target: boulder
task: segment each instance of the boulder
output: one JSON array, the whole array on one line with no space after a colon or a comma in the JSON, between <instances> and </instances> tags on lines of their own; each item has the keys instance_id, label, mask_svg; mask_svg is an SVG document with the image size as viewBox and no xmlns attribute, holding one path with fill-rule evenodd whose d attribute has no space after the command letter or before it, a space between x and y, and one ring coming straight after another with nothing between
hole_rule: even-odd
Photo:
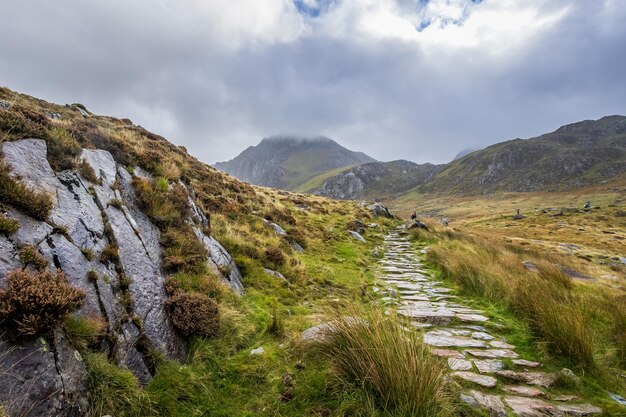
<instances>
[{"instance_id":1,"label":"boulder","mask_svg":"<svg viewBox=\"0 0 626 417\"><path fill-rule=\"evenodd\" d=\"M272 222L266 219L264 219L264 221L265 225L272 229L276 235L281 236L287 236L287 234L285 230L281 227L275 223Z\"/></svg>"},{"instance_id":2,"label":"boulder","mask_svg":"<svg viewBox=\"0 0 626 417\"><path fill-rule=\"evenodd\" d=\"M358 233L354 231L349 231L349 234L356 239L364 243L367 241Z\"/></svg>"},{"instance_id":3,"label":"boulder","mask_svg":"<svg viewBox=\"0 0 626 417\"><path fill-rule=\"evenodd\" d=\"M379 202L376 202L372 204L367 206L368 211L369 210L373 217L381 217L392 218L394 217L388 209L388 208Z\"/></svg>"}]
</instances>

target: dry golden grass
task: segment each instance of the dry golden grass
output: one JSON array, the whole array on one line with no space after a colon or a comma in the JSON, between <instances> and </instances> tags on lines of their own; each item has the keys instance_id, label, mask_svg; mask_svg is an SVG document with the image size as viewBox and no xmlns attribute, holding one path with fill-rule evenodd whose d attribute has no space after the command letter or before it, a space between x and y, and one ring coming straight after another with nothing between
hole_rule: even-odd
<instances>
[{"instance_id":1,"label":"dry golden grass","mask_svg":"<svg viewBox=\"0 0 626 417\"><path fill-rule=\"evenodd\" d=\"M439 417L454 415L449 388L443 379L447 371L447 366L441 359L430 354L428 347L423 343L421 334L405 325L395 317L386 316L379 310L352 309L342 312L347 315L336 315L332 317L331 330L326 332L321 339L312 343L313 351L323 355L331 361L338 377L348 384L353 384L364 389L372 401L391 416Z\"/></svg>"}]
</instances>

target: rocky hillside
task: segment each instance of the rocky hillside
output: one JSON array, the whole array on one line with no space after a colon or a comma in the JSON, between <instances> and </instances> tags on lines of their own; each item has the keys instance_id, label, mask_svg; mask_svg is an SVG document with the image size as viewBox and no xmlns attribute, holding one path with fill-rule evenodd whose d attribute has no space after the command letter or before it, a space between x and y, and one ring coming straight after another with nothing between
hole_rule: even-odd
<instances>
[{"instance_id":1,"label":"rocky hillside","mask_svg":"<svg viewBox=\"0 0 626 417\"><path fill-rule=\"evenodd\" d=\"M400 160L398 161L369 163L350 168L325 180L319 187L306 190L313 193L339 199L348 199L367 198L377 200L393 197L413 189L416 185L426 183L443 168L443 165L423 164L416 164L409 161Z\"/></svg>"},{"instance_id":2,"label":"rocky hillside","mask_svg":"<svg viewBox=\"0 0 626 417\"><path fill-rule=\"evenodd\" d=\"M369 164L351 169L323 179L312 191L325 196L336 198L392 197L412 189L424 193L453 194L487 194L499 191L519 192L564 190L602 182L626 172L626 116L609 116L595 121L585 121L564 126L551 133L530 139L517 139L504 142L467 154L445 165L419 165L403 162Z\"/></svg>"},{"instance_id":3,"label":"rocky hillside","mask_svg":"<svg viewBox=\"0 0 626 417\"><path fill-rule=\"evenodd\" d=\"M146 386L165 362L185 360L193 337L210 338L223 331L231 337L240 331L219 325L221 320L233 326L231 317L240 317L247 281L253 288L255 304L261 287L281 292L282 301L290 299L292 290L283 288L306 275L305 267L297 257L312 240L313 233L323 233L326 240L355 241L344 228L339 236L324 230L328 203L342 225L357 214L366 220L370 216L364 209L308 196L259 190L223 174L191 157L186 151L126 120L94 115L81 105L56 105L0 88L0 415L71 416L115 414L115 410L131 406L131 401L108 389L135 390L136 383ZM305 219L314 217L321 227L302 228ZM162 415L160 411L143 411L127 415ZM144 407L142 390L132 406ZM256 323L265 305L254 305Z\"/></svg>"},{"instance_id":4,"label":"rocky hillside","mask_svg":"<svg viewBox=\"0 0 626 417\"><path fill-rule=\"evenodd\" d=\"M293 190L319 174L340 168L376 161L362 152L355 152L347 149L327 137L303 138L279 136L264 139L256 146L249 147L231 161L216 163L215 167L243 181L253 184L289 190Z\"/></svg>"},{"instance_id":5,"label":"rocky hillside","mask_svg":"<svg viewBox=\"0 0 626 417\"><path fill-rule=\"evenodd\" d=\"M626 116L609 116L595 121L584 121L564 126L551 133L527 140L517 139L500 143L472 153L450 163L430 181L419 187L421 191L430 192L468 194L483 194L498 191L526 192L531 191L551 191L569 189L608 180L626 171Z\"/></svg>"}]
</instances>

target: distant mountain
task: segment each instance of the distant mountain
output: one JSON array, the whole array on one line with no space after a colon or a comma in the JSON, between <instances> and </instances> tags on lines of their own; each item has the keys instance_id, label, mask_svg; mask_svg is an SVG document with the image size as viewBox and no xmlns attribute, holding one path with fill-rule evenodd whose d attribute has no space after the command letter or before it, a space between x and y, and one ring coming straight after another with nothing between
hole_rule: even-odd
<instances>
[{"instance_id":1,"label":"distant mountain","mask_svg":"<svg viewBox=\"0 0 626 417\"><path fill-rule=\"evenodd\" d=\"M376 161L362 152L355 152L345 148L329 138L320 136L311 138L307 138L288 136L276 136L263 139L257 146L249 147L231 161L215 163L215 167L241 180L252 184L292 190L321 174L337 169Z\"/></svg>"},{"instance_id":2,"label":"distant mountain","mask_svg":"<svg viewBox=\"0 0 626 417\"><path fill-rule=\"evenodd\" d=\"M298 191L306 191L338 199L347 199L366 198L378 200L393 197L406 192L428 181L445 166L444 165L418 164L403 160L387 162L373 162L346 169L341 172L322 181L318 185L308 189L302 189Z\"/></svg>"},{"instance_id":3,"label":"distant mountain","mask_svg":"<svg viewBox=\"0 0 626 417\"><path fill-rule=\"evenodd\" d=\"M608 116L595 121L589 120L564 126L551 133L545 134L528 140L516 139L496 144L472 153L450 163L429 181L424 183L419 187L420 191L427 192L466 194L483 194L498 191L553 191L573 188L608 180L626 171L626 116Z\"/></svg>"},{"instance_id":4,"label":"distant mountain","mask_svg":"<svg viewBox=\"0 0 626 417\"><path fill-rule=\"evenodd\" d=\"M478 148L466 148L468 149L464 149L458 152L453 159L453 161L461 158L469 154L478 150L480 149Z\"/></svg>"},{"instance_id":5,"label":"distant mountain","mask_svg":"<svg viewBox=\"0 0 626 417\"><path fill-rule=\"evenodd\" d=\"M498 191L518 192L563 190L601 182L626 172L626 116L608 116L595 121L589 120L564 126L553 132L529 139L516 139L496 144L481 150L474 151L445 165L419 165L404 161L368 164L345 170L334 175L328 175L309 191L330 197L347 199L395 196L410 191L429 193L462 194L486 194Z\"/></svg>"}]
</instances>

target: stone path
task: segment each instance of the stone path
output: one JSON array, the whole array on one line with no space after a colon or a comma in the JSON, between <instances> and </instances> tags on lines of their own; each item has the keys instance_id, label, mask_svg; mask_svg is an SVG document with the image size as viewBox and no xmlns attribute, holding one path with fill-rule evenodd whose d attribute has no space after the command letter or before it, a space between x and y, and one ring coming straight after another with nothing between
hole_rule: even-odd
<instances>
[{"instance_id":1,"label":"stone path","mask_svg":"<svg viewBox=\"0 0 626 417\"><path fill-rule=\"evenodd\" d=\"M529 417L554 416L590 416L602 413L601 409L590 404L577 402L578 396L551 395L550 389L559 375L540 371L543 364L521 358L514 346L492 331L502 326L492 322L484 312L463 305L442 282L434 280L421 263L426 251L417 251L408 240L402 229L398 229L385 236L386 250L384 258L380 262L379 284L373 290L382 296L380 301L400 314L410 318L412 325L423 330L424 340L436 355L447 358L451 376L468 388L461 396L462 400L471 406L487 410L490 416L505 416L509 415ZM571 371L561 371L571 378Z\"/></svg>"}]
</instances>

